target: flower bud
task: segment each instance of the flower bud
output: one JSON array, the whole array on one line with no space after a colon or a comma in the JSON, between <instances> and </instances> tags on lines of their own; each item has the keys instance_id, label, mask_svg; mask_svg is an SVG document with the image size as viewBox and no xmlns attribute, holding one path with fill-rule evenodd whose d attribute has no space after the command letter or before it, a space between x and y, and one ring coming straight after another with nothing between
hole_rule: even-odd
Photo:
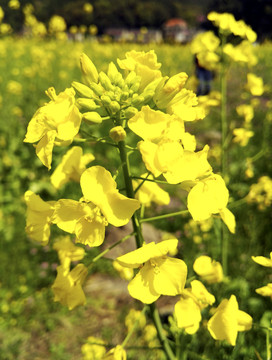
<instances>
[{"instance_id":1,"label":"flower bud","mask_svg":"<svg viewBox=\"0 0 272 360\"><path fill-rule=\"evenodd\" d=\"M122 101L126 101L129 97L129 92L127 91L125 91L121 93L120 100Z\"/></svg>"},{"instance_id":2,"label":"flower bud","mask_svg":"<svg viewBox=\"0 0 272 360\"><path fill-rule=\"evenodd\" d=\"M116 66L113 62L111 62L108 67L108 69L107 74L109 78L112 83L115 83L115 81L118 76L118 74L121 75L118 70Z\"/></svg>"},{"instance_id":3,"label":"flower bud","mask_svg":"<svg viewBox=\"0 0 272 360\"><path fill-rule=\"evenodd\" d=\"M159 109L163 109L167 107L169 103L175 96L183 87L188 77L187 73L182 72L173 76L167 80L167 77L163 78L162 82L159 84L155 92L153 99L155 103Z\"/></svg>"},{"instance_id":4,"label":"flower bud","mask_svg":"<svg viewBox=\"0 0 272 360\"><path fill-rule=\"evenodd\" d=\"M97 70L95 66L88 56L86 54L82 53L80 57L80 64L82 73L84 78L89 85L92 82L98 83L98 74Z\"/></svg>"},{"instance_id":5,"label":"flower bud","mask_svg":"<svg viewBox=\"0 0 272 360\"><path fill-rule=\"evenodd\" d=\"M90 99L82 98L78 98L77 101L77 105L78 105L85 110L90 111L96 110L99 106L96 104L94 100Z\"/></svg>"},{"instance_id":6,"label":"flower bud","mask_svg":"<svg viewBox=\"0 0 272 360\"><path fill-rule=\"evenodd\" d=\"M100 83L103 87L106 90L110 91L114 89L114 88L109 78L105 73L101 71L98 76Z\"/></svg>"},{"instance_id":7,"label":"flower bud","mask_svg":"<svg viewBox=\"0 0 272 360\"><path fill-rule=\"evenodd\" d=\"M126 119L129 119L133 117L138 111L138 109L134 107L130 107L126 109L124 113Z\"/></svg>"},{"instance_id":8,"label":"flower bud","mask_svg":"<svg viewBox=\"0 0 272 360\"><path fill-rule=\"evenodd\" d=\"M134 97L131 102L132 105L135 106L141 105L144 101L145 100L143 96L141 95Z\"/></svg>"},{"instance_id":9,"label":"flower bud","mask_svg":"<svg viewBox=\"0 0 272 360\"><path fill-rule=\"evenodd\" d=\"M109 110L110 110L112 114L116 114L119 110L120 112L120 104L116 101L111 101L111 103L109 105Z\"/></svg>"},{"instance_id":10,"label":"flower bud","mask_svg":"<svg viewBox=\"0 0 272 360\"><path fill-rule=\"evenodd\" d=\"M101 98L100 98L103 104L104 105L108 106L111 102L112 101L110 97L107 95L102 95Z\"/></svg>"},{"instance_id":11,"label":"flower bud","mask_svg":"<svg viewBox=\"0 0 272 360\"><path fill-rule=\"evenodd\" d=\"M102 96L104 92L104 88L99 84L97 84L93 82L89 84L90 87L96 95L100 97L101 96Z\"/></svg>"},{"instance_id":12,"label":"flower bud","mask_svg":"<svg viewBox=\"0 0 272 360\"><path fill-rule=\"evenodd\" d=\"M87 86L81 83L74 81L72 83L73 88L76 90L79 95L84 97L87 98L93 98L94 96L94 94L92 90Z\"/></svg>"},{"instance_id":13,"label":"flower bud","mask_svg":"<svg viewBox=\"0 0 272 360\"><path fill-rule=\"evenodd\" d=\"M109 135L113 141L114 140L116 142L123 141L126 137L126 133L122 126L116 126L110 130Z\"/></svg>"},{"instance_id":14,"label":"flower bud","mask_svg":"<svg viewBox=\"0 0 272 360\"><path fill-rule=\"evenodd\" d=\"M82 114L82 116L83 120L96 124L98 124L102 122L102 117L96 112L86 112Z\"/></svg>"}]
</instances>

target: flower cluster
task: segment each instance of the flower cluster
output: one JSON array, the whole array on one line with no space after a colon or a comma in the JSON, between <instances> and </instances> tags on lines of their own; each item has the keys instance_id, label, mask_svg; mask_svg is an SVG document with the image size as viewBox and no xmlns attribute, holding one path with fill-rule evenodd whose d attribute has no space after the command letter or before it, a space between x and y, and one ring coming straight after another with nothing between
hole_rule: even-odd
<instances>
[{"instance_id":1,"label":"flower cluster","mask_svg":"<svg viewBox=\"0 0 272 360\"><path fill-rule=\"evenodd\" d=\"M162 183L187 191L187 208L194 221L200 222L209 221L214 215L221 218L231 232L235 233L235 217L228 208L229 192L222 176L215 174L208 160L209 145L198 149L195 137L184 129L187 123L204 119L206 112L194 92L185 88L188 75L182 72L171 77L163 76L154 51L145 52L133 50L125 54L125 59L117 59L118 67L111 61L106 72L99 71L86 53L81 55L80 64L84 83L74 81L71 87L57 95L52 87L46 93L51 101L38 109L30 121L24 141L35 144L37 157L50 171L52 164L52 156L55 146L70 146L72 142L88 143L89 139L103 142L117 150L122 163L114 175L101 165L86 166L95 159L91 153L85 152L78 146L71 146L51 175L51 183L58 190L70 180L80 184L82 197L78 199L61 199L54 201L44 201L32 191L27 191L25 195L27 206L27 221L26 232L30 238L46 246L51 236L50 230L53 225L73 236L73 241L66 237L54 242L53 247L58 253L60 264L57 269L57 277L52 287L56 300L72 309L87 302L82 287L94 258L88 266L76 262L83 260L85 253L83 246L98 247L105 241L105 230L108 225L119 227L126 225L132 217L133 233L136 238L137 249L115 258L112 266L128 281L128 291L131 296L145 304L152 304L161 296L181 296L175 307L176 325L191 334L197 331L201 320L201 310L214 303L215 299L200 281L191 281L191 288L185 289L187 274L187 264L177 256L178 239L171 235L162 241L145 243L140 226L145 219L143 210L152 204L169 205L170 195L157 184ZM231 345L235 345L237 333L241 328L238 304L231 298L229 302L234 311L231 322L233 326L229 335L229 324L222 324L227 328L218 333L217 328L229 307L224 300L210 320L208 328L214 338L228 340ZM222 281L223 273L221 265L207 256L201 256L194 262L194 271L208 284ZM126 354L122 346L118 346L108 352L102 347L99 359L126 359ZM134 151L143 161L132 174L129 155ZM93 346L85 344L82 350L86 359L92 359ZM107 135L96 139L92 132L94 127L99 129L107 129ZM250 329L248 317L244 329ZM125 185L126 197L121 189ZM119 178L122 167L123 179Z\"/></svg>"}]
</instances>

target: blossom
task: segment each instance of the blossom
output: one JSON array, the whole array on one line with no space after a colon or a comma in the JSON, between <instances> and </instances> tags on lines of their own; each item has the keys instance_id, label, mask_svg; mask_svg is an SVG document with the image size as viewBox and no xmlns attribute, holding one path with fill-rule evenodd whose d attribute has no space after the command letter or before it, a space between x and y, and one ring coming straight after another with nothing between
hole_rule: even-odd
<instances>
[{"instance_id":1,"label":"blossom","mask_svg":"<svg viewBox=\"0 0 272 360\"><path fill-rule=\"evenodd\" d=\"M140 269L136 276L132 279L128 285L128 290L131 296L147 304L149 304L157 300L162 295L174 296L181 293L185 284L187 273L187 266L182 260L168 257L167 254L170 250L174 251L177 247L178 241L177 239L172 239L170 240L166 240L156 244L152 242L138 249L121 256L116 259L121 265L131 268L140 268Z\"/></svg>"},{"instance_id":2,"label":"blossom","mask_svg":"<svg viewBox=\"0 0 272 360\"><path fill-rule=\"evenodd\" d=\"M83 154L82 148L78 146L74 146L69 150L67 152L63 157L60 163L54 171L50 178L51 182L54 187L58 189L70 180L78 182L80 181L80 177L86 169L86 165L90 162L94 160L95 158L91 153Z\"/></svg>"},{"instance_id":3,"label":"blossom","mask_svg":"<svg viewBox=\"0 0 272 360\"><path fill-rule=\"evenodd\" d=\"M177 321L177 326L180 328L184 328L188 334L194 334L198 330L201 319L201 310L208 306L214 304L215 300L214 296L208 292L205 286L198 280L191 281L191 288L184 289L181 295L181 299L175 304L175 313Z\"/></svg>"},{"instance_id":4,"label":"blossom","mask_svg":"<svg viewBox=\"0 0 272 360\"><path fill-rule=\"evenodd\" d=\"M255 96L260 96L262 95L264 91L263 80L261 77L259 77L252 73L248 73L247 76L247 87L251 94Z\"/></svg>"},{"instance_id":5,"label":"blossom","mask_svg":"<svg viewBox=\"0 0 272 360\"><path fill-rule=\"evenodd\" d=\"M76 261L80 260L84 257L85 253L85 251L82 247L75 246L68 236L66 236L54 243L53 247L58 253L59 258L62 266L63 266L63 275L65 276L69 273L70 269L70 265L71 261Z\"/></svg>"},{"instance_id":6,"label":"blossom","mask_svg":"<svg viewBox=\"0 0 272 360\"><path fill-rule=\"evenodd\" d=\"M208 329L212 337L216 340L226 340L230 345L235 346L238 333L238 331L246 331L251 329L252 325L252 317L244 311L239 310L238 304L235 296L231 295L230 300L226 299L222 300L215 313L212 317L208 322Z\"/></svg>"},{"instance_id":7,"label":"blossom","mask_svg":"<svg viewBox=\"0 0 272 360\"><path fill-rule=\"evenodd\" d=\"M83 360L101 360L105 354L107 349L103 346L106 345L104 341L99 338L98 338L91 336L87 338L87 343L86 343L81 347L81 351L83 356Z\"/></svg>"},{"instance_id":8,"label":"blossom","mask_svg":"<svg viewBox=\"0 0 272 360\"><path fill-rule=\"evenodd\" d=\"M239 145L243 146L243 147L247 145L250 138L254 136L254 132L253 131L242 128L237 128L233 130L233 134L235 137L233 138L233 142L238 143L239 143Z\"/></svg>"},{"instance_id":9,"label":"blossom","mask_svg":"<svg viewBox=\"0 0 272 360\"><path fill-rule=\"evenodd\" d=\"M246 123L250 123L254 116L254 109L252 105L242 104L238 106L237 105L236 110L238 115L244 117Z\"/></svg>"},{"instance_id":10,"label":"blossom","mask_svg":"<svg viewBox=\"0 0 272 360\"><path fill-rule=\"evenodd\" d=\"M209 256L204 256L204 255L197 258L194 263L193 266L194 271L205 281L209 283L214 283L221 282L223 279L223 272L222 267L220 263L216 261L211 259Z\"/></svg>"},{"instance_id":11,"label":"blossom","mask_svg":"<svg viewBox=\"0 0 272 360\"><path fill-rule=\"evenodd\" d=\"M54 207L56 203L55 201L51 201L45 202L37 195L30 190L25 193L24 197L27 205L26 232L31 239L39 242L43 245L47 245L50 235L50 225L52 222L52 216L54 211Z\"/></svg>"},{"instance_id":12,"label":"blossom","mask_svg":"<svg viewBox=\"0 0 272 360\"><path fill-rule=\"evenodd\" d=\"M86 298L82 288L82 284L83 284L87 275L87 268L83 264L79 264L74 268L66 275L66 270L62 265L57 267L57 276L52 286L53 291L55 296L53 301L59 301L63 305L68 306L69 310L71 310L77 306L86 304Z\"/></svg>"},{"instance_id":13,"label":"blossom","mask_svg":"<svg viewBox=\"0 0 272 360\"><path fill-rule=\"evenodd\" d=\"M126 70L133 71L141 77L140 91L142 90L150 83L154 80L161 77L161 72L158 70L161 66L161 64L157 62L157 57L153 49L148 52L131 50L133 51L126 52L125 56L126 58L122 60L117 59L118 64L120 68Z\"/></svg>"},{"instance_id":14,"label":"blossom","mask_svg":"<svg viewBox=\"0 0 272 360\"><path fill-rule=\"evenodd\" d=\"M57 201L53 218L53 222L57 224L58 227L67 232L76 234L76 241L90 246L100 246L104 240L105 232L105 227L110 223L115 226L122 226L128 223L132 215L140 206L139 200L134 199L130 199L119 193L116 183L109 172L101 166L94 166L84 171L81 176L80 183L84 197L79 202L74 200L66 199L61 199Z\"/></svg>"},{"instance_id":15,"label":"blossom","mask_svg":"<svg viewBox=\"0 0 272 360\"><path fill-rule=\"evenodd\" d=\"M235 218L233 214L226 207L228 202L229 194L228 190L223 179L220 175L214 174L198 182L190 191L188 195L187 201L187 205L188 209L192 216L195 221L201 221L209 218L213 214L219 213L222 219L233 234L235 231Z\"/></svg>"},{"instance_id":16,"label":"blossom","mask_svg":"<svg viewBox=\"0 0 272 360\"><path fill-rule=\"evenodd\" d=\"M49 88L46 93L51 98L50 102L46 104L36 111L28 126L24 142L34 143L38 142L36 149L36 154L44 165L50 170L51 166L53 148L55 144L62 145L66 144L72 141L76 134L78 133L81 121L81 116L78 109L75 104L75 91L71 88L69 88L57 95L56 94L54 88Z\"/></svg>"}]
</instances>

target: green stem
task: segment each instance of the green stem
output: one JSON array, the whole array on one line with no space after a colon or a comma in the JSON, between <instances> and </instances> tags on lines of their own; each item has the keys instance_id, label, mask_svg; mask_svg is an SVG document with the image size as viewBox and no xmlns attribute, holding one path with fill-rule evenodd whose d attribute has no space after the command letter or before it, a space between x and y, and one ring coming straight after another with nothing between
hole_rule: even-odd
<instances>
[{"instance_id":1,"label":"green stem","mask_svg":"<svg viewBox=\"0 0 272 360\"><path fill-rule=\"evenodd\" d=\"M134 192L132 182L130 175L129 163L128 156L126 152L125 143L124 141L120 141L118 144L119 151L120 153L120 157L122 165L123 173L125 184L127 196L130 198L134 198ZM143 240L138 216L138 212L137 211L133 214L132 219L133 229L134 229L137 247L138 248L142 246Z\"/></svg>"},{"instance_id":2,"label":"green stem","mask_svg":"<svg viewBox=\"0 0 272 360\"><path fill-rule=\"evenodd\" d=\"M138 179L141 180L148 181L156 183L165 184L169 185L170 184L166 181L159 180L155 179L151 179L145 178L138 176L133 176L130 178L134 179ZM177 184L172 184L175 185L179 185Z\"/></svg>"},{"instance_id":3,"label":"green stem","mask_svg":"<svg viewBox=\"0 0 272 360\"><path fill-rule=\"evenodd\" d=\"M268 329L267 328L266 335L266 346L267 356L267 360L271 360L271 352L270 337L270 333Z\"/></svg>"},{"instance_id":4,"label":"green stem","mask_svg":"<svg viewBox=\"0 0 272 360\"><path fill-rule=\"evenodd\" d=\"M148 218L144 218L140 220L141 223L145 222L154 221L166 218L182 215L184 214L188 214L189 211L187 210L183 210L181 211L175 212L167 214L160 215L153 217Z\"/></svg>"},{"instance_id":5,"label":"green stem","mask_svg":"<svg viewBox=\"0 0 272 360\"><path fill-rule=\"evenodd\" d=\"M106 249L97 256L91 261L92 263L97 261L98 260L106 254L112 249L120 244L124 242L136 234L137 233L133 232L128 235L124 237L110 246L110 247Z\"/></svg>"},{"instance_id":6,"label":"green stem","mask_svg":"<svg viewBox=\"0 0 272 360\"><path fill-rule=\"evenodd\" d=\"M149 306L153 321L158 333L158 337L160 341L168 360L176 360L176 359L167 339L163 332L162 324L159 315L158 311L155 304L148 305ZM127 196L130 198L134 198L134 192L132 183L132 179L130 174L129 161L126 151L125 141L120 141L118 144L120 155L120 157L123 169L123 173L126 189ZM141 230L141 225L139 219L139 213L137 210L132 217L132 222L135 235L136 242L137 248L141 247L144 241Z\"/></svg>"},{"instance_id":7,"label":"green stem","mask_svg":"<svg viewBox=\"0 0 272 360\"><path fill-rule=\"evenodd\" d=\"M149 307L151 312L151 316L157 331L159 340L162 345L166 355L169 360L175 360L177 359L174 354L171 348L167 338L164 333L158 310L154 303L153 303L149 305Z\"/></svg>"},{"instance_id":8,"label":"green stem","mask_svg":"<svg viewBox=\"0 0 272 360\"><path fill-rule=\"evenodd\" d=\"M221 33L221 60L220 79L221 101L221 174L225 182L227 177L228 172L227 165L227 153L226 151L228 126L227 119L227 87L226 68L224 60L223 48L224 48L226 41L226 35ZM224 225L221 223L221 248L222 264L223 270L225 277L227 274L228 252L228 234Z\"/></svg>"}]
</instances>

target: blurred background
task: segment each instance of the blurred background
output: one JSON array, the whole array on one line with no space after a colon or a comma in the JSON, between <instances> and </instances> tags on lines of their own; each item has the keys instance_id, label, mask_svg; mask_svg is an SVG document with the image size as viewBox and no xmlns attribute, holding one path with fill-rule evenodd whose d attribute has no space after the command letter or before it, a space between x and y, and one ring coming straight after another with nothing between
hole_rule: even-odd
<instances>
[{"instance_id":1,"label":"blurred background","mask_svg":"<svg viewBox=\"0 0 272 360\"><path fill-rule=\"evenodd\" d=\"M215 284L213 290L217 296L218 301L235 293L242 309L254 316L254 322L266 327L271 326L271 298L256 294L255 289L272 281L271 270L253 263L251 256L261 255L269 257L272 241L271 213L272 195L271 129L272 115L271 89L272 69L272 0L162 0L158 1L122 0L94 0L90 2L71 0L44 0L36 1L0 0L0 204L0 359L7 360L51 359L70 360L82 358L81 347L89 336L94 335L113 345L121 343L127 331L124 321L131 307L142 308L127 293L127 281L121 278L108 259L102 259L90 269L90 278L86 283L87 305L70 311L58 303L54 303L51 288L59 261L51 242L44 247L30 240L25 233L26 208L23 194L29 189L40 195L45 201L69 198L80 199L81 193L78 184L69 183L57 191L50 182L50 174L36 156L32 144L23 143L28 123L37 109L48 100L44 91L53 85L58 93L71 85L71 81L82 81L78 57L83 51L91 58L98 70L106 71L110 61L125 58L125 53L130 50L147 51L154 49L162 66L162 74L171 76L184 70L189 76L187 87L196 91L195 65L190 43L198 33L211 30L217 33L216 28L207 19L207 14L211 11L232 13L237 20L243 19L257 34L257 40L253 45L258 61L254 66L232 62L227 73L227 115L230 131L228 154L228 188L230 192L230 202L236 202L232 209L237 219L237 232L229 238L229 272L224 284ZM189 216L172 218L155 223L146 229L151 240L158 238L162 231L171 232L180 240L183 257L189 268L189 277L195 275L191 266L198 255L207 254L220 262L217 219L208 224L196 224ZM194 336L184 334L184 359L193 359L191 351L199 355L205 351L209 359L265 359L270 338L266 331L256 327L244 337L241 333L237 347L217 346L204 328ZM208 143L211 148L209 158L215 172L220 172L220 91L220 77L216 72L212 82L212 92L201 100L207 112L205 120L188 125L188 131L196 135L199 149ZM96 157L94 164L101 164L113 170L118 163L116 153L100 144L90 146L83 144L84 151L94 153ZM249 141L233 141L232 129L244 127L244 114L236 108L249 103L253 112L250 126L254 134ZM263 79L263 90L260 95L252 95L245 86L248 70ZM171 211L177 211L184 207L184 193L166 187L172 196ZM131 351L128 359L163 359L161 352ZM127 230L123 229L116 233L109 227L107 234L108 244L121 238ZM53 162L53 171L67 149L55 147ZM146 215L167 213L167 207L152 205ZM161 312L167 317L171 300L167 298L161 302ZM144 336L141 345L148 346L151 340L139 330L139 335ZM61 231L52 226L52 238L59 236ZM90 249L91 258L99 254L99 249ZM254 184L258 184L249 202L248 196ZM137 164L132 170L138 171Z\"/></svg>"}]
</instances>

